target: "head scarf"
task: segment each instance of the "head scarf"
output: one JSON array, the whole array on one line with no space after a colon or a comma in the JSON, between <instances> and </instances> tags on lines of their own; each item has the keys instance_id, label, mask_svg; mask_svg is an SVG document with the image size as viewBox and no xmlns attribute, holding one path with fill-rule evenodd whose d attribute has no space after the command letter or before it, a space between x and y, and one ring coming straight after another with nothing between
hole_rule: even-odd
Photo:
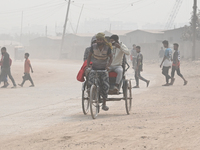
<instances>
[{"instance_id":1,"label":"head scarf","mask_svg":"<svg viewBox=\"0 0 200 150\"><path fill-rule=\"evenodd\" d=\"M97 39L100 39L105 40L105 34L103 33L98 33L96 36Z\"/></svg>"},{"instance_id":2,"label":"head scarf","mask_svg":"<svg viewBox=\"0 0 200 150\"><path fill-rule=\"evenodd\" d=\"M105 35L104 33L99 33L96 35L96 39L102 39L106 45L110 47L112 50L112 46L111 43L110 43L106 40Z\"/></svg>"}]
</instances>

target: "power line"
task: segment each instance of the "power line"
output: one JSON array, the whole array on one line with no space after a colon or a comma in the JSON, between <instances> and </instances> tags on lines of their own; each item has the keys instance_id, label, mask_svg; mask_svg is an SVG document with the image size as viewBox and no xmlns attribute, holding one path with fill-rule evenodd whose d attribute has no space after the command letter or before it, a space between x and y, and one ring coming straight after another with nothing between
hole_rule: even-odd
<instances>
[{"instance_id":1,"label":"power line","mask_svg":"<svg viewBox=\"0 0 200 150\"><path fill-rule=\"evenodd\" d=\"M55 3L55 0L53 0L49 2L47 2L39 5L31 6L31 7L18 8L20 9L12 10L12 11L6 11L4 12L4 11L0 11L0 14L10 14L11 13L21 12L21 11L29 10L30 11L31 9L39 8L40 7L48 5L52 3L52 4ZM54 1L54 2L53 1ZM52 2L53 2L53 3ZM57 3L57 2L56 3Z\"/></svg>"}]
</instances>

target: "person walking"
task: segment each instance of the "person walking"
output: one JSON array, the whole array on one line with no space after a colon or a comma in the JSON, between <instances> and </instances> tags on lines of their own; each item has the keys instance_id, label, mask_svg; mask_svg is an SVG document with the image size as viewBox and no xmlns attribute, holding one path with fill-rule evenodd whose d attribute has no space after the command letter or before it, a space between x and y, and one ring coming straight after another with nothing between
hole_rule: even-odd
<instances>
[{"instance_id":1,"label":"person walking","mask_svg":"<svg viewBox=\"0 0 200 150\"><path fill-rule=\"evenodd\" d=\"M142 70L143 72L143 55L141 53L141 47L140 46L136 46L137 57L136 58L136 65L135 74L136 86L132 87L135 88L139 88L139 79L145 82L146 82L148 88L150 81L151 80L148 80L142 77L140 73L141 73Z\"/></svg>"},{"instance_id":2,"label":"person walking","mask_svg":"<svg viewBox=\"0 0 200 150\"><path fill-rule=\"evenodd\" d=\"M4 80L4 85L0 88L7 88L9 85L8 80L6 75L6 78ZM1 68L2 70L2 65L3 55L2 55L0 63ZM12 59L10 57L10 67L12 64ZM1 73L0 72L0 74L1 74Z\"/></svg>"},{"instance_id":3,"label":"person walking","mask_svg":"<svg viewBox=\"0 0 200 150\"><path fill-rule=\"evenodd\" d=\"M163 59L160 65L160 69L162 66L162 74L165 76L166 80L166 84L162 85L165 86L169 86L170 84L169 85L169 80L170 78L172 83L174 79L173 80L169 74L169 69L171 68L172 62L171 63L172 55L172 51L169 47L169 44L167 40L165 40L162 42L165 49L165 51Z\"/></svg>"},{"instance_id":4,"label":"person walking","mask_svg":"<svg viewBox=\"0 0 200 150\"><path fill-rule=\"evenodd\" d=\"M183 79L184 83L184 85L187 85L188 81L186 80L185 79L181 73L180 70L180 51L178 50L179 46L179 44L178 43L174 43L174 49L175 51L173 55L173 62L172 66L171 77L173 80L171 81L174 81L170 83L170 85L174 85L173 84L175 80L174 75L175 75L175 71L176 71L178 76L179 76Z\"/></svg>"},{"instance_id":5,"label":"person walking","mask_svg":"<svg viewBox=\"0 0 200 150\"><path fill-rule=\"evenodd\" d=\"M16 88L16 84L14 79L11 74L10 63L10 57L8 53L7 52L6 47L2 47L1 50L1 52L3 56L3 58L1 64L2 62L2 64L1 68L2 66L0 78L0 84L3 80L3 82L6 81L6 77L8 76L12 82L13 83L13 87L11 88Z\"/></svg>"},{"instance_id":6,"label":"person walking","mask_svg":"<svg viewBox=\"0 0 200 150\"><path fill-rule=\"evenodd\" d=\"M22 87L23 87L24 84L26 80L29 80L31 83L30 87L34 87L34 84L32 79L30 75L30 69L33 74L33 70L29 59L29 53L25 53L25 57L24 55L25 59L24 66L24 74L23 78L22 76L23 80L21 84L17 84Z\"/></svg>"}]
</instances>

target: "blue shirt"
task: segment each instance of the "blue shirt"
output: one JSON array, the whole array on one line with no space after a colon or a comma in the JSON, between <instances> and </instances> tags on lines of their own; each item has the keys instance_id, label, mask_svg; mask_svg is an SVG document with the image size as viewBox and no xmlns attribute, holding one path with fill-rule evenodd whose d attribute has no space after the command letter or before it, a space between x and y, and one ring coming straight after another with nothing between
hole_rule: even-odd
<instances>
[{"instance_id":1,"label":"blue shirt","mask_svg":"<svg viewBox=\"0 0 200 150\"><path fill-rule=\"evenodd\" d=\"M169 48L168 47L165 51L165 55L163 55L167 57L167 59L171 60L172 58L172 50Z\"/></svg>"}]
</instances>

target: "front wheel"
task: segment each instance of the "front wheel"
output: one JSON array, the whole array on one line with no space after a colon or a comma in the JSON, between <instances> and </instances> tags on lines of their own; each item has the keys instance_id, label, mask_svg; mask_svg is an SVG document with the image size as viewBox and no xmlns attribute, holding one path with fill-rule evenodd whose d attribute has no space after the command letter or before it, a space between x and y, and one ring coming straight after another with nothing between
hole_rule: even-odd
<instances>
[{"instance_id":1,"label":"front wheel","mask_svg":"<svg viewBox=\"0 0 200 150\"><path fill-rule=\"evenodd\" d=\"M94 119L98 116L99 110L99 106L100 108L99 103L99 96L98 91L96 85L92 85L90 91L90 110L92 118Z\"/></svg>"},{"instance_id":2,"label":"front wheel","mask_svg":"<svg viewBox=\"0 0 200 150\"><path fill-rule=\"evenodd\" d=\"M129 116L131 110L132 104L132 94L131 81L129 80L130 81L126 80L125 83L126 81L125 86L125 91L124 89L125 94L124 92L125 103L126 111Z\"/></svg>"},{"instance_id":3,"label":"front wheel","mask_svg":"<svg viewBox=\"0 0 200 150\"><path fill-rule=\"evenodd\" d=\"M89 111L89 93L88 93L86 84L88 83L84 82L83 84L82 93L82 109L85 116Z\"/></svg>"}]
</instances>

